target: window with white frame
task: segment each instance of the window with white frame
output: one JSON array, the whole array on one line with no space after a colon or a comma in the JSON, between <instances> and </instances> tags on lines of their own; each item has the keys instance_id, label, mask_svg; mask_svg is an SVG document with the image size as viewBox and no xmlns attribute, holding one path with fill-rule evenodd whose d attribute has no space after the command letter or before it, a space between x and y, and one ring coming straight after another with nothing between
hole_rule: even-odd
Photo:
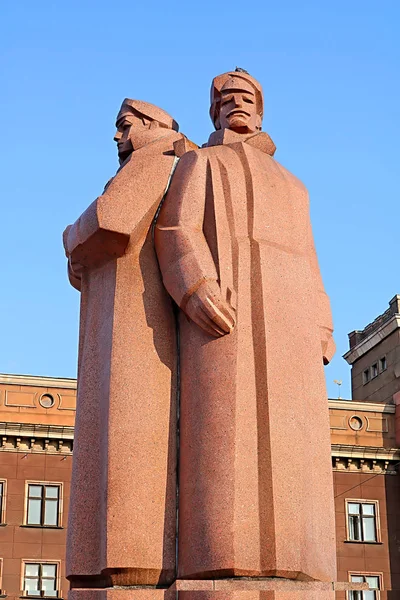
<instances>
[{"instance_id":1,"label":"window with white frame","mask_svg":"<svg viewBox=\"0 0 400 600\"><path fill-rule=\"evenodd\" d=\"M23 592L24 596L33 597L40 597L51 598L58 597L58 575L59 563L45 562L24 561L24 571Z\"/></svg>"},{"instance_id":2,"label":"window with white frame","mask_svg":"<svg viewBox=\"0 0 400 600\"><path fill-rule=\"evenodd\" d=\"M348 541L369 542L378 542L378 501L368 501L346 500L346 506L348 530Z\"/></svg>"},{"instance_id":3,"label":"window with white frame","mask_svg":"<svg viewBox=\"0 0 400 600\"><path fill-rule=\"evenodd\" d=\"M350 581L354 583L368 583L370 590L356 591L356 590L348 592L348 600L379 600L379 591L381 588L381 579L380 575L364 574L350 574Z\"/></svg>"},{"instance_id":4,"label":"window with white frame","mask_svg":"<svg viewBox=\"0 0 400 600\"><path fill-rule=\"evenodd\" d=\"M60 526L61 505L61 484L49 483L44 484L36 483L28 483L27 488L26 525L45 527L56 527Z\"/></svg>"}]
</instances>

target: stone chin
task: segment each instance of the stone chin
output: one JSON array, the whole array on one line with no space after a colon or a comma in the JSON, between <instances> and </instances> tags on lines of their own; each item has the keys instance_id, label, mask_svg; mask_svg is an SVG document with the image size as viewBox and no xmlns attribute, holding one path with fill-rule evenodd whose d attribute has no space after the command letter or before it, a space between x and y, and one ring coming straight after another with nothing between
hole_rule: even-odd
<instances>
[{"instance_id":1,"label":"stone chin","mask_svg":"<svg viewBox=\"0 0 400 600\"><path fill-rule=\"evenodd\" d=\"M243 128L247 128L248 126L248 120L249 119L244 116L238 115L237 116L233 116L229 119L228 124L229 122L229 128L233 130L240 129L238 130L243 130Z\"/></svg>"}]
</instances>

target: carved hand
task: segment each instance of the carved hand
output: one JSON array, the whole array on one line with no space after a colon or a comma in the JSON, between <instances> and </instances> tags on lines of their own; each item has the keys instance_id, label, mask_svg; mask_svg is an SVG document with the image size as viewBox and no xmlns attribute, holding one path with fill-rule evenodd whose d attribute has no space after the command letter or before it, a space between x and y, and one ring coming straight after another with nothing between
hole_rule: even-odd
<instances>
[{"instance_id":1,"label":"carved hand","mask_svg":"<svg viewBox=\"0 0 400 600\"><path fill-rule=\"evenodd\" d=\"M221 293L218 284L214 281L204 281L200 286L189 298L186 304L182 308L187 316L206 332L213 337L220 337L231 332L235 324L235 318L232 310L226 302L221 297Z\"/></svg>"}]
</instances>

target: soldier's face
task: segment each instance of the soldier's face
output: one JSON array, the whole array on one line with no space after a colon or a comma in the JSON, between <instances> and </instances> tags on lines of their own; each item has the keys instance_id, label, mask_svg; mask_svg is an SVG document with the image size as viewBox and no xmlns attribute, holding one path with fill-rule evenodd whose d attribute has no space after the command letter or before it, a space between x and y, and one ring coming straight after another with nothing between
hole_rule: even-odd
<instances>
[{"instance_id":1,"label":"soldier's face","mask_svg":"<svg viewBox=\"0 0 400 600\"><path fill-rule=\"evenodd\" d=\"M255 94L247 90L235 89L222 90L221 97L219 119L221 129L230 129L239 133L251 133L257 131L260 119L257 114L256 99Z\"/></svg>"},{"instance_id":2,"label":"soldier's face","mask_svg":"<svg viewBox=\"0 0 400 600\"><path fill-rule=\"evenodd\" d=\"M117 130L114 137L114 140L117 144L119 161L121 165L134 150L132 140L135 130L139 127L143 127L142 121L132 114L132 115L127 114L120 118L117 123Z\"/></svg>"}]
</instances>

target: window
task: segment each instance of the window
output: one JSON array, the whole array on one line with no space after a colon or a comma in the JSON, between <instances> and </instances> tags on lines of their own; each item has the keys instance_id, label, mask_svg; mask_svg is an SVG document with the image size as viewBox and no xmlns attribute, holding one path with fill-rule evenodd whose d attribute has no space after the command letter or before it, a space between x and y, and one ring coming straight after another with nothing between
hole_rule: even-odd
<instances>
[{"instance_id":1,"label":"window","mask_svg":"<svg viewBox=\"0 0 400 600\"><path fill-rule=\"evenodd\" d=\"M27 500L26 525L46 527L56 527L60 526L60 508L61 484L47 484L29 483L27 491Z\"/></svg>"},{"instance_id":2,"label":"window","mask_svg":"<svg viewBox=\"0 0 400 600\"><path fill-rule=\"evenodd\" d=\"M379 360L380 372L386 370L387 366L386 355Z\"/></svg>"},{"instance_id":3,"label":"window","mask_svg":"<svg viewBox=\"0 0 400 600\"><path fill-rule=\"evenodd\" d=\"M377 542L377 525L378 503L377 501L373 501L369 502L365 501L359 501L347 500L348 536L348 540L352 541L371 542Z\"/></svg>"},{"instance_id":4,"label":"window","mask_svg":"<svg viewBox=\"0 0 400 600\"><path fill-rule=\"evenodd\" d=\"M0 523L5 523L5 510L6 490L6 481L4 480L0 480Z\"/></svg>"},{"instance_id":5,"label":"window","mask_svg":"<svg viewBox=\"0 0 400 600\"><path fill-rule=\"evenodd\" d=\"M374 363L371 367L371 378L374 378L378 376L378 363Z\"/></svg>"},{"instance_id":6,"label":"window","mask_svg":"<svg viewBox=\"0 0 400 600\"><path fill-rule=\"evenodd\" d=\"M370 589L362 591L349 591L348 596L349 600L379 600L379 591L381 588L381 579L380 575L358 574L350 574L350 581L356 583L368 583Z\"/></svg>"},{"instance_id":7,"label":"window","mask_svg":"<svg viewBox=\"0 0 400 600\"><path fill-rule=\"evenodd\" d=\"M363 383L364 385L370 381L370 370L369 368L365 370L364 369L363 376Z\"/></svg>"},{"instance_id":8,"label":"window","mask_svg":"<svg viewBox=\"0 0 400 600\"><path fill-rule=\"evenodd\" d=\"M58 571L59 563L41 563L25 561L24 564L24 571L23 592L24 596L35 597L57 597L58 595L57 585Z\"/></svg>"}]
</instances>

